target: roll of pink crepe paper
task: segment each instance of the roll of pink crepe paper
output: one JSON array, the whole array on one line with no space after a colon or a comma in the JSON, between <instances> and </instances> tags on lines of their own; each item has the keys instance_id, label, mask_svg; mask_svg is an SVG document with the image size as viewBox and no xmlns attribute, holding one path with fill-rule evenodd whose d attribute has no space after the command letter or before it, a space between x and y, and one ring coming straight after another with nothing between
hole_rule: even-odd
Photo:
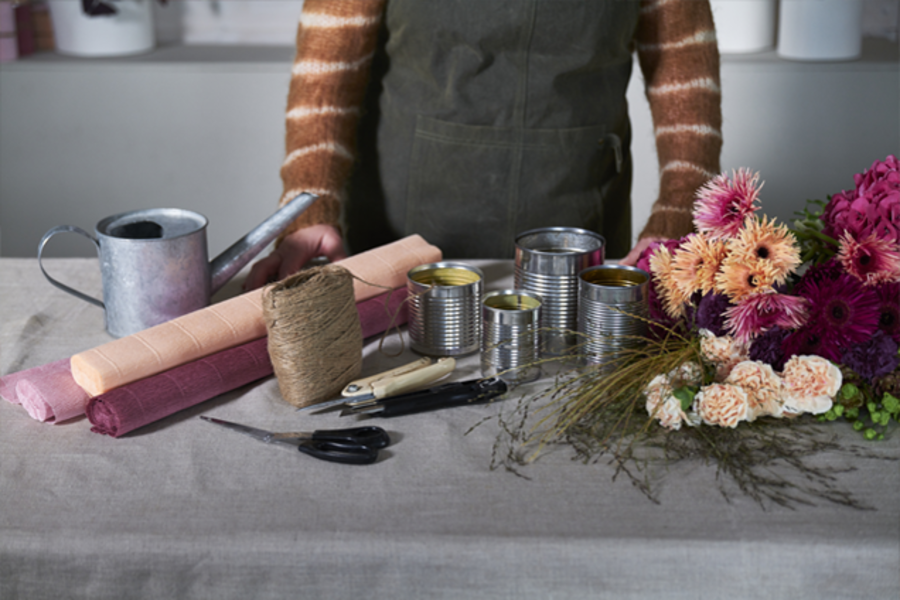
<instances>
[{"instance_id":1,"label":"roll of pink crepe paper","mask_svg":"<svg viewBox=\"0 0 900 600\"><path fill-rule=\"evenodd\" d=\"M175 368L165 372L118 388L89 400L84 410L93 426L92 432L118 437L151 423L272 374L273 370L266 348L266 337ZM402 288L357 304L364 338L384 333L390 327L405 324L408 314L405 308L406 289Z\"/></svg>"},{"instance_id":2,"label":"roll of pink crepe paper","mask_svg":"<svg viewBox=\"0 0 900 600\"><path fill-rule=\"evenodd\" d=\"M0 396L15 404L21 404L32 418L42 422L59 423L82 415L89 396L72 378L69 366L69 358L57 361L8 375L0 379Z\"/></svg>"}]
</instances>

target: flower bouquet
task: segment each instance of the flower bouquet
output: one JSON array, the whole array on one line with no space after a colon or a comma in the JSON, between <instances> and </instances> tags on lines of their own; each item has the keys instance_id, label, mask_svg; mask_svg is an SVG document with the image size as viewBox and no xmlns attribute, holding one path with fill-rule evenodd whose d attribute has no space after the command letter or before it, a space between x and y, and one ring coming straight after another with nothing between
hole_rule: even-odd
<instances>
[{"instance_id":1,"label":"flower bouquet","mask_svg":"<svg viewBox=\"0 0 900 600\"><path fill-rule=\"evenodd\" d=\"M648 299L650 337L641 345L615 354L599 367L582 368L558 379L554 386L517 406L518 422L501 417L504 432L513 442L506 454L494 452L506 466L533 460L547 444L567 443L585 460L609 454L617 468L652 497L648 481L633 469L647 449L658 449L666 460L691 457L713 459L748 495L785 504L801 501L790 478L771 475L773 464L794 465L819 487L802 490L838 502L855 503L831 485L832 473L802 463L802 458L838 444L807 425L812 421L848 420L869 439L882 438L890 423L900 418L900 163L892 155L857 177L855 190L833 195L827 203L815 202L802 213L793 230L759 214L759 175L743 169L713 178L698 191L694 212L695 233L652 245L637 265L652 275Z\"/></svg>"}]
</instances>

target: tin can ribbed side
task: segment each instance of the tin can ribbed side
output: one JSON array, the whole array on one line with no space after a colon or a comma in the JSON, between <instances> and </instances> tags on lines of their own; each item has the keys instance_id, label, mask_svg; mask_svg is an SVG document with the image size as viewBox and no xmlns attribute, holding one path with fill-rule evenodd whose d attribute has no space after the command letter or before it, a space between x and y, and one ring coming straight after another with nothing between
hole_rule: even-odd
<instances>
[{"instance_id":1,"label":"tin can ribbed side","mask_svg":"<svg viewBox=\"0 0 900 600\"><path fill-rule=\"evenodd\" d=\"M622 350L639 346L647 332L647 317L648 313L647 294L649 274L639 269L616 265L605 265L585 269L579 276L578 331L581 335L581 352L587 364L598 364L617 357Z\"/></svg>"},{"instance_id":2,"label":"tin can ribbed side","mask_svg":"<svg viewBox=\"0 0 900 600\"><path fill-rule=\"evenodd\" d=\"M479 350L481 345L481 325L480 302L483 286L483 274L475 267L461 263L443 262L422 265L411 270L408 274L409 308L408 330L412 350L422 354L436 356L459 356L473 353Z\"/></svg>"},{"instance_id":3,"label":"tin can ribbed side","mask_svg":"<svg viewBox=\"0 0 900 600\"><path fill-rule=\"evenodd\" d=\"M537 379L540 375L540 367L536 364L539 358L539 335L538 330L542 305L540 297L522 290L500 290L486 295L482 303L483 327L481 364L483 375L487 377L498 376L510 383L521 383Z\"/></svg>"},{"instance_id":4,"label":"tin can ribbed side","mask_svg":"<svg viewBox=\"0 0 900 600\"><path fill-rule=\"evenodd\" d=\"M597 233L577 228L550 227L527 231L517 235L515 255L515 287L539 295L542 299L541 332L541 352L548 355L563 355L576 341L574 333L577 323L579 273L586 268L603 263L605 239Z\"/></svg>"}]
</instances>

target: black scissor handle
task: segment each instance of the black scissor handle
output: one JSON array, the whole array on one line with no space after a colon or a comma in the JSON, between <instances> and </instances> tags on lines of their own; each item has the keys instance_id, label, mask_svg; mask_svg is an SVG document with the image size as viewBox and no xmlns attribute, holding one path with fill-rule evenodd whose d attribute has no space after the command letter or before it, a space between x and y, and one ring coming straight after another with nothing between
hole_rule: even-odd
<instances>
[{"instance_id":1,"label":"black scissor handle","mask_svg":"<svg viewBox=\"0 0 900 600\"><path fill-rule=\"evenodd\" d=\"M359 445L375 450L387 447L390 443L390 438L387 432L383 428L376 426L364 426L354 428L331 430L319 430L312 433L311 439L314 441L337 442L343 446L347 444Z\"/></svg>"},{"instance_id":2,"label":"black scissor handle","mask_svg":"<svg viewBox=\"0 0 900 600\"><path fill-rule=\"evenodd\" d=\"M372 464L378 459L378 450L366 446L338 442L334 443L322 440L309 440L298 445L298 450L303 453L327 461L348 464Z\"/></svg>"}]
</instances>

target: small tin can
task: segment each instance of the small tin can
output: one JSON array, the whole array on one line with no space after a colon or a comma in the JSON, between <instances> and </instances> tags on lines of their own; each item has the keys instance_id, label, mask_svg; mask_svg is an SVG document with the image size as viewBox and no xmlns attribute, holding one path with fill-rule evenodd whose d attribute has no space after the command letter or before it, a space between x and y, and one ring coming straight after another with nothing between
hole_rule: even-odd
<instances>
[{"instance_id":1,"label":"small tin can","mask_svg":"<svg viewBox=\"0 0 900 600\"><path fill-rule=\"evenodd\" d=\"M512 290L508 289L489 293L484 296L482 303L483 328L482 337L481 362L482 374L486 377L498 377L509 383L525 383L539 378L541 370L537 362L539 358L539 321L542 301L538 295L522 290Z\"/></svg>"},{"instance_id":2,"label":"small tin can","mask_svg":"<svg viewBox=\"0 0 900 600\"><path fill-rule=\"evenodd\" d=\"M615 265L601 265L586 269L579 274L578 331L582 338L582 352L585 364L601 364L619 356L622 349L639 346L647 331L649 273L634 267Z\"/></svg>"},{"instance_id":3,"label":"small tin can","mask_svg":"<svg viewBox=\"0 0 900 600\"><path fill-rule=\"evenodd\" d=\"M583 269L604 263L605 240L600 234L584 229L561 227L551 227L526 231L517 236L515 252L515 288L530 292L542 298L541 325L541 353L550 356L565 355L576 342L578 299L578 275Z\"/></svg>"},{"instance_id":4,"label":"small tin can","mask_svg":"<svg viewBox=\"0 0 900 600\"><path fill-rule=\"evenodd\" d=\"M460 356L478 352L481 344L481 318L479 306L483 290L483 274L480 269L463 263L449 262L439 262L421 265L410 270L407 275L407 283L409 307L408 330L412 349L421 354L432 356Z\"/></svg>"}]
</instances>

